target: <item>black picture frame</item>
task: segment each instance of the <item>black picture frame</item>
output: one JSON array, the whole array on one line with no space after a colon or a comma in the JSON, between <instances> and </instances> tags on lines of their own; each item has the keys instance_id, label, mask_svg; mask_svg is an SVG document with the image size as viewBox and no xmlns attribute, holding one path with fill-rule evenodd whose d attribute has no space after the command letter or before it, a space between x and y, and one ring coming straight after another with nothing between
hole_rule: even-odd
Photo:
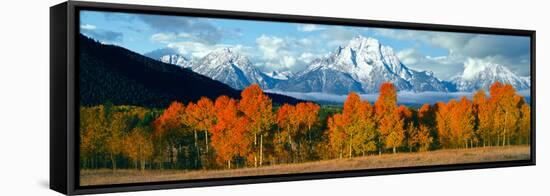
<instances>
[{"instance_id":1,"label":"black picture frame","mask_svg":"<svg viewBox=\"0 0 550 196\"><path fill-rule=\"evenodd\" d=\"M180 188L256 183L350 177L445 171L535 165L536 152L535 121L536 108L535 39L536 32L532 30L508 29L417 23L341 18L245 12L167 7L72 1L68 1L51 7L50 12L50 188L64 194L84 194ZM78 147L79 141L77 120L79 115L78 110L78 44L79 10L115 11L133 13L147 13L165 15L179 15L252 20L307 23L402 29L425 30L447 32L456 32L528 36L531 40L531 92L530 101L532 105L531 116L531 139L530 160L506 161L450 165L412 167L312 173L302 174L290 174L247 177L237 177L229 179L212 179L143 183L90 186L83 187L79 185L79 152Z\"/></svg>"}]
</instances>

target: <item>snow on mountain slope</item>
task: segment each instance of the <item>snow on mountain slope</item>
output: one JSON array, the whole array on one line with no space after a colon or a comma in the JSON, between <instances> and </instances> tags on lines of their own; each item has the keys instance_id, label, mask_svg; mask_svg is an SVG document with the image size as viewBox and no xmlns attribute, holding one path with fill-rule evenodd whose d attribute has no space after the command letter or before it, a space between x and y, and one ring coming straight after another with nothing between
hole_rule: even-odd
<instances>
[{"instance_id":1,"label":"snow on mountain slope","mask_svg":"<svg viewBox=\"0 0 550 196\"><path fill-rule=\"evenodd\" d=\"M193 64L192 65L192 60L185 57L177 52L175 49L171 48L162 48L144 54L144 56L146 56L153 59L158 60L165 63L177 65L181 67L188 68L190 68Z\"/></svg>"},{"instance_id":2,"label":"snow on mountain slope","mask_svg":"<svg viewBox=\"0 0 550 196\"><path fill-rule=\"evenodd\" d=\"M265 72L264 74L274 79L281 80L287 80L294 76L294 74L290 71L272 71L270 72Z\"/></svg>"},{"instance_id":3,"label":"snow on mountain slope","mask_svg":"<svg viewBox=\"0 0 550 196\"><path fill-rule=\"evenodd\" d=\"M497 81L508 84L511 84L516 90L520 90L529 89L530 87L529 79L524 77L517 76L506 67L498 64L493 64L488 63L484 64L476 64L476 70L471 70L467 66L462 74L457 76L453 78L451 82L456 86L457 91L465 91L469 92L474 91L481 89L489 89L490 85Z\"/></svg>"},{"instance_id":4,"label":"snow on mountain slope","mask_svg":"<svg viewBox=\"0 0 550 196\"><path fill-rule=\"evenodd\" d=\"M378 40L361 36L357 36L345 46L339 47L327 57L316 59L303 71L299 72L295 77L285 82L276 85L276 89L298 92L321 92L339 94L347 94L351 90L362 93L368 93L377 92L381 84L385 82L392 82L399 90L416 91L440 91L444 92L448 91L444 84L430 72L426 72L413 70L403 65L391 47L387 46L381 45Z\"/></svg>"},{"instance_id":5,"label":"snow on mountain slope","mask_svg":"<svg viewBox=\"0 0 550 196\"><path fill-rule=\"evenodd\" d=\"M177 54L175 55L167 55L160 57L160 59L159 60L165 63L167 63L177 65L184 68L189 68L193 66L193 65L192 61L181 55L177 55Z\"/></svg>"},{"instance_id":6,"label":"snow on mountain slope","mask_svg":"<svg viewBox=\"0 0 550 196\"><path fill-rule=\"evenodd\" d=\"M267 76L254 66L248 58L228 48L214 50L197 62L195 64L192 68L193 71L224 83L236 89L243 89L251 84L256 83L260 85L263 89L267 89L271 88L272 79Z\"/></svg>"}]
</instances>

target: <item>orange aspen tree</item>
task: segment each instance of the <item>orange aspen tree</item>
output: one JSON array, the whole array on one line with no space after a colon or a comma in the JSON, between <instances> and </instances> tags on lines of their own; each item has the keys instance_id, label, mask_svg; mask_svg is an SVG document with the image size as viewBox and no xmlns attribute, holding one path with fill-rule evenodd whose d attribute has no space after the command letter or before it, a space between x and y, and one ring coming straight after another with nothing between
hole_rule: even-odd
<instances>
[{"instance_id":1,"label":"orange aspen tree","mask_svg":"<svg viewBox=\"0 0 550 196\"><path fill-rule=\"evenodd\" d=\"M303 122L307 128L308 141L310 144L310 146L312 141L311 130L312 126L316 124L318 121L318 113L320 109L320 106L311 102L307 102L303 105L305 105L305 112L303 115Z\"/></svg>"},{"instance_id":2,"label":"orange aspen tree","mask_svg":"<svg viewBox=\"0 0 550 196\"><path fill-rule=\"evenodd\" d=\"M253 152L254 166L258 167L258 161L260 166L262 166L263 158L263 139L264 135L268 134L268 131L274 123L275 119L272 109L272 100L268 96L264 94L261 88L257 84L253 84L241 91L241 99L239 102L239 109L248 119L250 126L254 128L253 134L254 138L254 147L258 148L257 147L257 138L259 134L260 139L259 144L259 162L256 154L256 151Z\"/></svg>"},{"instance_id":3,"label":"orange aspen tree","mask_svg":"<svg viewBox=\"0 0 550 196\"><path fill-rule=\"evenodd\" d=\"M446 104L442 102L438 102L435 104L436 110L435 117L436 121L436 125L439 145L443 148L448 148L450 145L450 133L451 135L450 121L453 119L450 119L450 107ZM449 101L449 105L455 104L456 100L453 99Z\"/></svg>"},{"instance_id":4,"label":"orange aspen tree","mask_svg":"<svg viewBox=\"0 0 550 196\"><path fill-rule=\"evenodd\" d=\"M418 110L418 114L419 122L420 124L424 124L428 125L434 121L433 117L432 108L429 104L423 104Z\"/></svg>"},{"instance_id":5,"label":"orange aspen tree","mask_svg":"<svg viewBox=\"0 0 550 196\"><path fill-rule=\"evenodd\" d=\"M277 149L281 154L284 149L283 144L288 143L291 154L294 147L293 145L292 136L296 134L297 130L297 126L293 122L296 117L293 117L297 114L296 111L296 107L288 104L284 104L284 105L280 107L278 111L277 110L276 120L278 127L284 129L279 132L277 137L275 139L277 140L276 144L278 144Z\"/></svg>"},{"instance_id":6,"label":"orange aspen tree","mask_svg":"<svg viewBox=\"0 0 550 196\"><path fill-rule=\"evenodd\" d=\"M164 134L164 132L168 131L168 130L176 128L182 125L182 119L184 116L185 111L185 107L182 103L175 101L169 105L169 106L154 122L155 127L159 134Z\"/></svg>"},{"instance_id":7,"label":"orange aspen tree","mask_svg":"<svg viewBox=\"0 0 550 196\"><path fill-rule=\"evenodd\" d=\"M168 107L153 123L154 131L154 135L151 137L156 141L155 144L156 148L155 149L158 155L161 160L159 160L159 165L162 165L163 160L165 160L167 156L173 164L177 163L176 154L172 151L176 145L175 139L175 135L178 135L182 131L183 119L185 116L185 107L181 102L173 101Z\"/></svg>"},{"instance_id":8,"label":"orange aspen tree","mask_svg":"<svg viewBox=\"0 0 550 196\"><path fill-rule=\"evenodd\" d=\"M433 138L430 133L428 126L424 125L420 125L420 126L413 136L413 140L416 146L417 144L418 146L418 150L422 152L427 151L428 151L433 141Z\"/></svg>"},{"instance_id":9,"label":"orange aspen tree","mask_svg":"<svg viewBox=\"0 0 550 196\"><path fill-rule=\"evenodd\" d=\"M375 104L376 118L378 122L379 136L379 143L378 141L379 149L379 153L380 155L383 147L388 148L392 148L394 153L396 153L396 148L401 146L404 135L403 124L404 124L403 120L400 116L399 112L397 108L397 94L395 86L391 83L383 83L380 88L380 93L378 98Z\"/></svg>"},{"instance_id":10,"label":"orange aspen tree","mask_svg":"<svg viewBox=\"0 0 550 196\"><path fill-rule=\"evenodd\" d=\"M499 139L502 138L502 146L509 145L510 143L509 138L517 127L520 113L519 108L517 107L521 100L522 100L520 96L516 94L516 92L512 85L508 84L503 84L499 82L495 82L490 88L490 101L494 106L495 129L498 131L497 140L497 144L500 145Z\"/></svg>"},{"instance_id":11,"label":"orange aspen tree","mask_svg":"<svg viewBox=\"0 0 550 196\"><path fill-rule=\"evenodd\" d=\"M195 118L198 108L196 104L192 102L190 102L185 109L185 114L183 118L182 117L183 124L184 124L189 127L193 130L194 140L194 148L196 152L195 161L195 166L198 166L199 162L200 154L200 150L198 144L198 139L197 130L196 128L199 122L198 118L196 116Z\"/></svg>"},{"instance_id":12,"label":"orange aspen tree","mask_svg":"<svg viewBox=\"0 0 550 196\"><path fill-rule=\"evenodd\" d=\"M308 110L308 109L305 103L301 102L294 107L296 108L294 117L293 122L298 129L298 131L294 137L295 141L297 145L297 158L300 163L304 160L305 146L307 146L302 144L308 142L301 142L304 140L304 136L308 135L308 131L309 130L305 129L305 120Z\"/></svg>"},{"instance_id":13,"label":"orange aspen tree","mask_svg":"<svg viewBox=\"0 0 550 196\"><path fill-rule=\"evenodd\" d=\"M237 101L226 96L221 96L216 99L215 104L216 117L217 121L215 125L211 128L212 138L212 145L216 152L216 161L220 164L227 164L227 168L231 169L231 161L237 156L245 156L250 144L250 142L244 138L248 128L248 120L241 116L240 117L237 105Z\"/></svg>"},{"instance_id":14,"label":"orange aspen tree","mask_svg":"<svg viewBox=\"0 0 550 196\"><path fill-rule=\"evenodd\" d=\"M418 132L418 128L415 123L415 120L413 116L413 111L401 104L398 108L399 113L404 122L404 126L403 128L405 133L404 142L404 143L409 150L409 152L411 152L416 143L413 138L413 135L418 134L415 132Z\"/></svg>"},{"instance_id":15,"label":"orange aspen tree","mask_svg":"<svg viewBox=\"0 0 550 196\"><path fill-rule=\"evenodd\" d=\"M209 150L208 135L208 131L210 130L214 123L216 119L215 118L214 107L213 102L209 99L205 97L201 97L197 103L197 108L196 113L192 113L192 115L196 118L198 122L196 125L196 129L204 131L205 139L205 153L208 154Z\"/></svg>"},{"instance_id":16,"label":"orange aspen tree","mask_svg":"<svg viewBox=\"0 0 550 196\"><path fill-rule=\"evenodd\" d=\"M386 148L390 148L392 149L394 154L397 153L396 148L401 146L405 136L404 131L404 121L400 116L399 112L396 108L388 117L382 119L380 123L380 129L385 139L384 143Z\"/></svg>"},{"instance_id":17,"label":"orange aspen tree","mask_svg":"<svg viewBox=\"0 0 550 196\"><path fill-rule=\"evenodd\" d=\"M299 102L295 107L295 114L293 115L295 122L294 120L295 125L299 128L299 132L300 136L305 137L308 146L301 145L301 141L296 141L299 145L299 152L301 159L305 152L302 151L303 148L307 147L308 152L311 152L312 148L311 128L318 120L318 112L320 108L318 105L310 102ZM304 130L302 127L308 128Z\"/></svg>"},{"instance_id":18,"label":"orange aspen tree","mask_svg":"<svg viewBox=\"0 0 550 196\"><path fill-rule=\"evenodd\" d=\"M435 140L434 136L435 126L435 107L432 107L428 104L424 104L418 111L418 117L419 125L417 134L415 137L416 145L418 145L420 151L425 151L429 150Z\"/></svg>"},{"instance_id":19,"label":"orange aspen tree","mask_svg":"<svg viewBox=\"0 0 550 196\"><path fill-rule=\"evenodd\" d=\"M492 112L495 110L491 107L494 105L488 103L488 99L486 95L485 90L481 89L476 92L473 97L473 104L477 125L476 133L479 137L483 146L483 147L491 145L491 134L493 127L493 120Z\"/></svg>"},{"instance_id":20,"label":"orange aspen tree","mask_svg":"<svg viewBox=\"0 0 550 196\"><path fill-rule=\"evenodd\" d=\"M450 144L449 144L451 148L459 148L463 146L461 140L462 140L461 136L463 131L461 128L462 114L459 107L460 104L461 103L455 100L451 100L448 104L449 112L447 115L449 115L447 118L449 119L448 124L449 122L450 131L448 136L447 137L449 138Z\"/></svg>"}]
</instances>

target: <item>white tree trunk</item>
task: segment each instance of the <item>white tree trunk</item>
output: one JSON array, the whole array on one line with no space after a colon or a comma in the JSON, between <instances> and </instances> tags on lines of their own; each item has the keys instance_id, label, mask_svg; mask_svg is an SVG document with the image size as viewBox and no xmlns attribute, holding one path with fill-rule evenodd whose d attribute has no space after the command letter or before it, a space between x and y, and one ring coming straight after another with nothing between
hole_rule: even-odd
<instances>
[{"instance_id":1,"label":"white tree trunk","mask_svg":"<svg viewBox=\"0 0 550 196\"><path fill-rule=\"evenodd\" d=\"M349 145L349 158L353 157L352 156L352 147L353 135L352 133L350 138Z\"/></svg>"},{"instance_id":2,"label":"white tree trunk","mask_svg":"<svg viewBox=\"0 0 550 196\"><path fill-rule=\"evenodd\" d=\"M200 150L198 146L198 141L197 132L198 131L194 130L194 139L196 154L197 152L195 163L195 167L198 166L199 159L200 155Z\"/></svg>"},{"instance_id":3,"label":"white tree trunk","mask_svg":"<svg viewBox=\"0 0 550 196\"><path fill-rule=\"evenodd\" d=\"M259 157L260 155L259 161L259 165L262 166L263 162L263 134L261 134L260 137L260 152Z\"/></svg>"},{"instance_id":4,"label":"white tree trunk","mask_svg":"<svg viewBox=\"0 0 550 196\"><path fill-rule=\"evenodd\" d=\"M258 146L257 145L257 133L255 133L254 136L254 147ZM254 166L257 167L257 156L254 152Z\"/></svg>"},{"instance_id":5,"label":"white tree trunk","mask_svg":"<svg viewBox=\"0 0 550 196\"><path fill-rule=\"evenodd\" d=\"M209 150L208 138L208 134L207 130L204 131L205 135L205 144L206 152L204 153L208 154Z\"/></svg>"}]
</instances>

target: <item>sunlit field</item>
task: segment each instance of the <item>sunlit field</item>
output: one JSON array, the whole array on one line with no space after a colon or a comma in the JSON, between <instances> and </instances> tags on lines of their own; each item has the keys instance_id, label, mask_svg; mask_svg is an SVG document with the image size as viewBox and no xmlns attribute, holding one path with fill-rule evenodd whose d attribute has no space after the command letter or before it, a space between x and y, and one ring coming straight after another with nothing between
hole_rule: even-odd
<instances>
[{"instance_id":1,"label":"sunlit field","mask_svg":"<svg viewBox=\"0 0 550 196\"><path fill-rule=\"evenodd\" d=\"M521 160L528 160L530 156L529 146L512 146L510 147L483 147L467 149L461 149L441 150L425 152L373 155L362 157L336 159L294 164L284 164L269 166L265 166L258 168L247 168L215 170L146 170L142 171L127 169L120 169L115 172L111 169L89 170L81 170L81 185L94 185L149 182L200 179L236 177L239 176L251 176L281 174L303 173L365 169L403 167L437 165L444 165L466 163L477 163L498 161Z\"/></svg>"}]
</instances>

